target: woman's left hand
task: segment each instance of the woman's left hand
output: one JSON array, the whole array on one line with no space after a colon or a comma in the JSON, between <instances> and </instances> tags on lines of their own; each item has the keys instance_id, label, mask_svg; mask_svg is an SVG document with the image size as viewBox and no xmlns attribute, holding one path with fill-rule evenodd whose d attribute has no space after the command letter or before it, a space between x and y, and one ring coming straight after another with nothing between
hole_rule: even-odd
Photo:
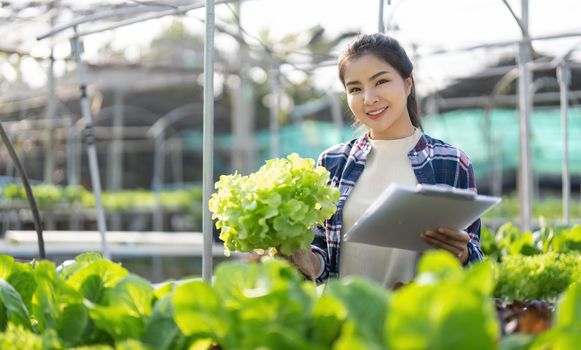
<instances>
[{"instance_id":1,"label":"woman's left hand","mask_svg":"<svg viewBox=\"0 0 581 350\"><path fill-rule=\"evenodd\" d=\"M447 228L441 227L436 230L427 230L421 234L421 238L432 247L447 250L457 257L463 265L468 259L468 251L467 244L471 237L464 231L451 229Z\"/></svg>"}]
</instances>

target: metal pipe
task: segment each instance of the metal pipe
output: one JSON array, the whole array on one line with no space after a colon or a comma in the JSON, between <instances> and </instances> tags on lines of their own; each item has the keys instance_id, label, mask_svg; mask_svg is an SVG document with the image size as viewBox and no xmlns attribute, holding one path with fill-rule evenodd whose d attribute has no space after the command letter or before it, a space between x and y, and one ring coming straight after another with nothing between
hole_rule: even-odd
<instances>
[{"instance_id":1,"label":"metal pipe","mask_svg":"<svg viewBox=\"0 0 581 350\"><path fill-rule=\"evenodd\" d=\"M124 91L117 90L114 95L113 120L113 128L112 132L113 140L111 146L112 157L110 165L111 170L109 173L109 188L113 191L120 191L123 187L123 142L125 127Z\"/></svg>"},{"instance_id":2,"label":"metal pipe","mask_svg":"<svg viewBox=\"0 0 581 350\"><path fill-rule=\"evenodd\" d=\"M278 78L279 68L278 64L273 57L270 78L271 99L270 114L270 157L275 158L279 157L280 153L279 124L278 116L279 108L279 83Z\"/></svg>"},{"instance_id":3,"label":"metal pipe","mask_svg":"<svg viewBox=\"0 0 581 350\"><path fill-rule=\"evenodd\" d=\"M513 18L517 23L519 27L521 30L521 34L524 36L529 36L527 25L524 24L516 14L510 5L507 0L502 0L506 7L507 7Z\"/></svg>"},{"instance_id":4,"label":"metal pipe","mask_svg":"<svg viewBox=\"0 0 581 350\"><path fill-rule=\"evenodd\" d=\"M520 127L520 144L519 189L521 230L526 231L531 230L532 200L532 163L530 147L530 118L532 106L529 87L531 80L531 71L527 65L531 58L530 45L526 35L523 35L523 39L519 44L519 58L518 63L520 75L519 76L519 105ZM523 33L528 33L528 0L521 0L521 21L524 29Z\"/></svg>"},{"instance_id":5,"label":"metal pipe","mask_svg":"<svg viewBox=\"0 0 581 350\"><path fill-rule=\"evenodd\" d=\"M564 59L557 68L557 73L560 89L560 96L561 118L562 132L563 152L562 175L562 191L563 213L563 221L565 225L570 225L570 213L569 209L571 192L570 185L569 160L568 137L567 117L568 111L568 90L571 78L571 70Z\"/></svg>"},{"instance_id":6,"label":"metal pipe","mask_svg":"<svg viewBox=\"0 0 581 350\"><path fill-rule=\"evenodd\" d=\"M123 185L123 148L124 144L123 137L125 129L124 126L124 107L123 103L124 97L124 92L120 90L116 90L114 93L113 118L112 141L108 148L108 156L109 160L107 163L108 177L107 186L110 191L118 191L122 189ZM121 230L122 224L122 215L118 212L114 212L110 214L111 224L111 228L116 231Z\"/></svg>"},{"instance_id":7,"label":"metal pipe","mask_svg":"<svg viewBox=\"0 0 581 350\"><path fill-rule=\"evenodd\" d=\"M179 138L175 138L172 143L172 162L173 182L181 184L184 181L183 176L183 141Z\"/></svg>"},{"instance_id":8,"label":"metal pipe","mask_svg":"<svg viewBox=\"0 0 581 350\"><path fill-rule=\"evenodd\" d=\"M530 37L523 38L517 41L513 40L501 41L493 43L489 43L465 47L460 48L442 49L436 49L429 52L423 52L422 55L432 55L456 52L470 51L478 49L489 48L502 47L511 46L522 42L528 44L534 41L538 41L558 39L581 36L581 32L568 32L566 33L545 35L534 37Z\"/></svg>"},{"instance_id":9,"label":"metal pipe","mask_svg":"<svg viewBox=\"0 0 581 350\"><path fill-rule=\"evenodd\" d=\"M110 17L114 17L122 15L131 15L136 14L142 12L146 12L154 10L156 8L166 8L168 7L152 6L148 5L145 7L125 7L123 8L100 12L77 19L71 22L53 29L50 31L37 37L37 40L42 40L49 37L52 37L70 28L74 28L81 24L92 22L97 20L101 20Z\"/></svg>"},{"instance_id":10,"label":"metal pipe","mask_svg":"<svg viewBox=\"0 0 581 350\"><path fill-rule=\"evenodd\" d=\"M254 115L249 110L252 98L249 94L252 88L248 81L247 74L248 64L249 60L247 51L248 47L242 41L238 41L238 49L239 55L235 56L239 83L235 86L230 86L231 92L232 110L231 117L234 140L234 146L232 152L232 169L243 175L250 173L255 164L254 158L252 154L254 147L254 140L253 136L254 126ZM237 26L237 34L241 39L244 35L244 32L241 21L241 0L237 0L236 5L235 14Z\"/></svg>"},{"instance_id":11,"label":"metal pipe","mask_svg":"<svg viewBox=\"0 0 581 350\"><path fill-rule=\"evenodd\" d=\"M165 127L162 127L155 137L154 166L153 188L155 193L156 203L156 209L153 216L153 225L154 231L161 232L163 229L163 206L161 202L161 193L165 176Z\"/></svg>"},{"instance_id":12,"label":"metal pipe","mask_svg":"<svg viewBox=\"0 0 581 350\"><path fill-rule=\"evenodd\" d=\"M214 63L213 59L214 49L214 33L215 11L215 4L214 0L205 0L205 30L204 53L204 90L203 109L204 113L203 124L203 214L203 247L202 276L204 281L211 282L213 270L213 257L212 253L213 241L213 223L208 204L213 191L214 183L213 175L214 139L214 88L213 84L214 74Z\"/></svg>"},{"instance_id":13,"label":"metal pipe","mask_svg":"<svg viewBox=\"0 0 581 350\"><path fill-rule=\"evenodd\" d=\"M197 4L185 6L170 10L165 11L161 11L150 15L145 15L140 17L129 19L130 20L121 21L111 25L102 27L97 29L80 32L78 34L80 37L94 34L110 30L145 21L162 17L180 14L192 10L204 7L203 2L199 0ZM216 3L224 3L233 1L235 0L216 0ZM46 37L45 34L42 38Z\"/></svg>"},{"instance_id":14,"label":"metal pipe","mask_svg":"<svg viewBox=\"0 0 581 350\"><path fill-rule=\"evenodd\" d=\"M384 19L384 0L379 0L379 7L378 26L378 31L379 33L383 33L385 32Z\"/></svg>"},{"instance_id":15,"label":"metal pipe","mask_svg":"<svg viewBox=\"0 0 581 350\"><path fill-rule=\"evenodd\" d=\"M337 138L336 143L342 142L344 125L343 120L343 116L341 112L341 101L339 97L336 93L330 92L329 91L328 96L330 103L332 117L335 127L337 131Z\"/></svg>"},{"instance_id":16,"label":"metal pipe","mask_svg":"<svg viewBox=\"0 0 581 350\"><path fill-rule=\"evenodd\" d=\"M47 73L48 78L47 85L48 94L47 99L47 107L46 111L48 123L47 134L47 140L45 152L44 175L44 182L51 184L53 181L53 176L55 161L54 153L55 136L54 138L55 128L54 124L56 105L55 82L54 65L55 61L54 54L54 47L51 45L50 51L48 72Z\"/></svg>"},{"instance_id":17,"label":"metal pipe","mask_svg":"<svg viewBox=\"0 0 581 350\"><path fill-rule=\"evenodd\" d=\"M72 53L76 61L79 80L79 85L81 96L80 98L82 115L85 122L84 136L87 147L90 173L97 214L97 223L99 231L101 235L101 253L106 259L110 259L106 236L106 223L104 209L102 205L101 191L101 186L95 141L92 118L87 93L87 86L85 68L84 64L81 58L82 54L82 46L78 36L73 36L71 43Z\"/></svg>"},{"instance_id":18,"label":"metal pipe","mask_svg":"<svg viewBox=\"0 0 581 350\"><path fill-rule=\"evenodd\" d=\"M81 153L80 144L78 140L77 128L75 126L75 122L72 115L69 115L66 137L66 158L67 180L67 184L70 186L77 186L79 177L77 169L80 162L78 155ZM69 218L69 230L77 230L80 225L80 215L74 210Z\"/></svg>"}]
</instances>

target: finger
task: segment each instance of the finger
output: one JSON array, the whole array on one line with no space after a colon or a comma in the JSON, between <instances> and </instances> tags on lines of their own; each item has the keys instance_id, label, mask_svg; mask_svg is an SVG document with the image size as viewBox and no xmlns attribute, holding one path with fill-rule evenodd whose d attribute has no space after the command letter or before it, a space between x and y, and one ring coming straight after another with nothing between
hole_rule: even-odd
<instances>
[{"instance_id":1,"label":"finger","mask_svg":"<svg viewBox=\"0 0 581 350\"><path fill-rule=\"evenodd\" d=\"M432 247L446 250L457 256L464 251L464 247L459 247L451 244L447 241L438 239L434 236L433 231L426 231L426 233L422 235L422 238Z\"/></svg>"},{"instance_id":2,"label":"finger","mask_svg":"<svg viewBox=\"0 0 581 350\"><path fill-rule=\"evenodd\" d=\"M452 254L458 257L462 256L463 252L458 250L454 247L448 245L436 240L426 237L425 240L430 246L436 249L439 249L447 251Z\"/></svg>"},{"instance_id":3,"label":"finger","mask_svg":"<svg viewBox=\"0 0 581 350\"><path fill-rule=\"evenodd\" d=\"M436 231L428 230L427 232L426 230L426 235L431 238L439 241L444 244L448 245L454 248L454 249L463 251L467 245L467 242L460 241L452 239L451 240L448 236Z\"/></svg>"},{"instance_id":4,"label":"finger","mask_svg":"<svg viewBox=\"0 0 581 350\"><path fill-rule=\"evenodd\" d=\"M466 243L470 240L470 237L465 231L450 229L451 228L441 227L436 231L439 233L446 236L451 239L462 242L465 244Z\"/></svg>"},{"instance_id":5,"label":"finger","mask_svg":"<svg viewBox=\"0 0 581 350\"><path fill-rule=\"evenodd\" d=\"M457 253L460 249L450 244L445 241L438 239L432 236L426 235L421 236L427 243L433 247L447 250L453 253L453 254L457 254Z\"/></svg>"}]
</instances>

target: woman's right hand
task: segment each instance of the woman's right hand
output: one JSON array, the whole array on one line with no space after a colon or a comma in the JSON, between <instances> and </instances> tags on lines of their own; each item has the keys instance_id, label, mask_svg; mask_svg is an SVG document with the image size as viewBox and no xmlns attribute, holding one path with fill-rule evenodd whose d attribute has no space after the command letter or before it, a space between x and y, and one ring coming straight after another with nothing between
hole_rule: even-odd
<instances>
[{"instance_id":1,"label":"woman's right hand","mask_svg":"<svg viewBox=\"0 0 581 350\"><path fill-rule=\"evenodd\" d=\"M321 263L319 257L313 252L309 249L310 250L297 250L287 259L295 266L304 274L312 280L316 279L318 271L320 271L321 267Z\"/></svg>"}]
</instances>

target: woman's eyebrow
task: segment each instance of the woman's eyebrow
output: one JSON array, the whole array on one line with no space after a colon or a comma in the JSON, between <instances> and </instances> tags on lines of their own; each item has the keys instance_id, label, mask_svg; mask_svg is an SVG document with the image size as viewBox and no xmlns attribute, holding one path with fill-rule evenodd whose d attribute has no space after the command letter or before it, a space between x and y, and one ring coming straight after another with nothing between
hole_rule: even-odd
<instances>
[{"instance_id":1,"label":"woman's eyebrow","mask_svg":"<svg viewBox=\"0 0 581 350\"><path fill-rule=\"evenodd\" d=\"M378 72L369 78L369 81L371 81L384 74L391 73L388 71L382 71ZM359 84L361 82L357 81L350 81L345 84L346 86L351 85Z\"/></svg>"}]
</instances>

